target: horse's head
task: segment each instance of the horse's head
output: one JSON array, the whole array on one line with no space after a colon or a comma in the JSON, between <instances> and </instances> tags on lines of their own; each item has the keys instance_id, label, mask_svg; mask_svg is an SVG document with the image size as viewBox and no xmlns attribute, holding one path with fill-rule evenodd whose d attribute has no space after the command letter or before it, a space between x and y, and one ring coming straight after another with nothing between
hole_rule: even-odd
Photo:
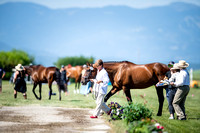
<instances>
[{"instance_id":1,"label":"horse's head","mask_svg":"<svg viewBox=\"0 0 200 133\"><path fill-rule=\"evenodd\" d=\"M90 80L90 79L94 79L95 78L97 73L97 69L92 66L94 65L90 64L89 63L88 67L87 67L85 72L83 76L82 74L81 81L82 85L86 85Z\"/></svg>"},{"instance_id":2,"label":"horse's head","mask_svg":"<svg viewBox=\"0 0 200 133\"><path fill-rule=\"evenodd\" d=\"M25 73L29 75L31 75L33 70L31 67L32 66L24 66L25 70Z\"/></svg>"}]
</instances>

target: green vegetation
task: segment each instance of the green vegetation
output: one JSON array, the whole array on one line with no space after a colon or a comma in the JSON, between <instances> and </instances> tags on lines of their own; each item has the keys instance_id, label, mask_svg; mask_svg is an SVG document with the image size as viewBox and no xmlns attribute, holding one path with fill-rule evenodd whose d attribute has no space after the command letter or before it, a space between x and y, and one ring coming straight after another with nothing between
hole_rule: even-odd
<instances>
[{"instance_id":1,"label":"green vegetation","mask_svg":"<svg viewBox=\"0 0 200 133\"><path fill-rule=\"evenodd\" d=\"M135 103L131 103L133 104L128 105L122 108L124 109L123 112L122 116L128 125L131 122L143 119L146 118L144 119L148 118L152 118L152 112L145 106L140 103L141 104Z\"/></svg>"},{"instance_id":2,"label":"green vegetation","mask_svg":"<svg viewBox=\"0 0 200 133\"><path fill-rule=\"evenodd\" d=\"M193 76L193 80L200 80L200 70L194 70Z\"/></svg>"},{"instance_id":3,"label":"green vegetation","mask_svg":"<svg viewBox=\"0 0 200 133\"><path fill-rule=\"evenodd\" d=\"M82 56L78 57L79 56L75 56L73 57L69 57L59 58L57 62L53 64L56 65L59 69L61 65L66 65L71 64L73 66L79 65L83 65L87 63L87 62L92 63L94 62L94 58L92 57L88 57L90 58Z\"/></svg>"},{"instance_id":4,"label":"green vegetation","mask_svg":"<svg viewBox=\"0 0 200 133\"><path fill-rule=\"evenodd\" d=\"M156 116L158 108L158 99L156 93L155 87L150 87L146 89L141 89L131 90L133 102L136 103L146 104L146 107L153 112L152 118L163 126L165 131L169 133L174 133L187 132L194 133L199 132L200 128L200 120L199 122L200 116L200 89L191 88L190 92L188 95L186 102L186 113L189 120L183 121L173 120L169 120L169 112L167 108L167 100L164 101L163 113L162 117ZM47 85L43 83L42 90L42 100L36 100L32 92L32 85L27 84L27 90L28 98L26 101L23 97L21 93L18 93L17 99L14 99L13 92L13 85L9 84L8 81L3 81L3 91L0 95L0 106L54 106L70 108L95 108L96 105L90 93L88 97L80 94L73 94L74 84L69 85L69 90L70 94L66 97L62 92L62 101L59 101L57 86L53 84L53 91L58 95L52 96L52 100L48 100L48 96L49 90ZM104 117L115 133L123 133L129 128L124 120L113 120L109 122L110 118L105 115ZM128 105L125 96L122 91L118 94L116 94L109 99L107 103L116 102L123 106ZM37 87L36 89L37 95L39 90ZM107 89L110 90L111 86Z\"/></svg>"},{"instance_id":5,"label":"green vegetation","mask_svg":"<svg viewBox=\"0 0 200 133\"><path fill-rule=\"evenodd\" d=\"M6 52L2 51L0 53L0 65L6 72L5 78L3 79L9 79L12 73L12 68L14 68L17 64L28 65L31 63L34 63L34 57L29 55L25 52L21 50L12 49L14 50Z\"/></svg>"}]
</instances>

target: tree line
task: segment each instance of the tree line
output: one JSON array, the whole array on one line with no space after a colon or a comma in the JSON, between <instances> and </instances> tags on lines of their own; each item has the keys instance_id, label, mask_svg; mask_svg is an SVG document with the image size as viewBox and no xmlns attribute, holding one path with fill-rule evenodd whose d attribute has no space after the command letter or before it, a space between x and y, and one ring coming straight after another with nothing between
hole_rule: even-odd
<instances>
[{"instance_id":1,"label":"tree line","mask_svg":"<svg viewBox=\"0 0 200 133\"><path fill-rule=\"evenodd\" d=\"M31 54L30 56L27 52L20 50L13 49L13 50L5 52L6 51L1 51L0 54L0 67L1 67L6 71L6 75L5 75L4 79L8 80L11 76L13 72L12 71L12 70L17 64L28 65L32 64L35 65L35 59ZM83 65L87 63L87 62L92 63L94 63L94 58L92 57L76 56L72 56L70 57L66 57L60 58L53 64L60 69L61 65L65 65L65 66L69 64L73 66L79 65Z\"/></svg>"}]
</instances>

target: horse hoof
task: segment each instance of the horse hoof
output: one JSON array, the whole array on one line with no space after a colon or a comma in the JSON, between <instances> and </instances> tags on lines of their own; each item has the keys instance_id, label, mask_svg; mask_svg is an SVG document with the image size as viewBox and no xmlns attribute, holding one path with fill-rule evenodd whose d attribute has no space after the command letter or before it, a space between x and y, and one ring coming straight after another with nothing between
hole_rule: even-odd
<instances>
[{"instance_id":1,"label":"horse hoof","mask_svg":"<svg viewBox=\"0 0 200 133\"><path fill-rule=\"evenodd\" d=\"M157 116L162 116L162 114L161 113L157 113Z\"/></svg>"}]
</instances>

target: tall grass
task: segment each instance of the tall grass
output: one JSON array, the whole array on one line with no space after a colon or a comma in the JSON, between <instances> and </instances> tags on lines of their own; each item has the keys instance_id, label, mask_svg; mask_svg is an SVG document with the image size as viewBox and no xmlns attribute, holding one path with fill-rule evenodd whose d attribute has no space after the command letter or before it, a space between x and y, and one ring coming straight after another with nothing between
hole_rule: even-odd
<instances>
[{"instance_id":1,"label":"tall grass","mask_svg":"<svg viewBox=\"0 0 200 133\"><path fill-rule=\"evenodd\" d=\"M185 107L186 107L186 112L188 120L184 121L173 120L169 120L169 112L167 108L168 107L167 100L164 101L163 114L161 117L156 116L158 108L158 100L155 88L153 86L146 89L139 89L131 90L133 102L138 103L143 103L147 101L146 105L149 109L153 111L153 119L157 120L161 124L166 128L164 129L170 133L175 133L188 132L195 133L200 131L200 88L197 89L193 88L190 89L190 93L188 94ZM27 92L28 98L26 101L23 97L21 93L18 93L17 99L14 99L13 92L13 85L9 84L8 81L3 81L3 91L0 95L0 107L3 106L56 106L70 108L95 108L96 105L90 93L88 97L80 94L73 94L74 83L69 86L69 95L65 96L62 92L62 99L63 100L59 101L57 86L53 84L53 91L58 95L52 96L52 100L48 100L49 90L47 84L43 84L42 89L42 100L37 100L32 92L32 85L27 84ZM125 123L121 120L114 121L108 122L109 117L105 116L105 118L112 128L113 132L120 133L125 132L127 128ZM126 98L122 91L118 94L116 94L109 99L107 103L113 102L117 102L122 106L127 104ZM38 95L38 88L36 88L36 91ZM107 89L110 90L111 86Z\"/></svg>"}]
</instances>

